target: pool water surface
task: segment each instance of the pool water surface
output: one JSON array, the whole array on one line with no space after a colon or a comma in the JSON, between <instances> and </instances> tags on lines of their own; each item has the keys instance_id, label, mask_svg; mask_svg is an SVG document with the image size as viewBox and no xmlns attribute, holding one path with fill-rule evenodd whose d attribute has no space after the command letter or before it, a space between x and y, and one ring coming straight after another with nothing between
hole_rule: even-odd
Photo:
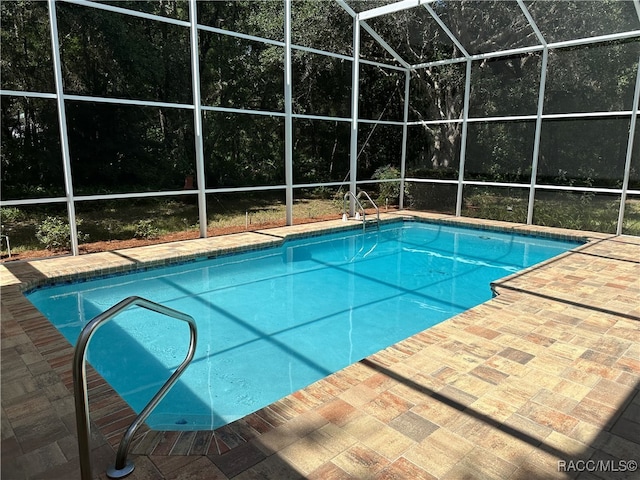
<instances>
[{"instance_id":1,"label":"pool water surface","mask_svg":"<svg viewBox=\"0 0 640 480\"><path fill-rule=\"evenodd\" d=\"M128 296L137 295L184 312L194 317L198 325L198 345L194 359L179 381L148 418L147 425L158 430L208 430L230 423L357 361L492 298L491 282L576 247L579 243L418 222L383 224L377 227L286 241L282 246L77 283L56 285L35 290L26 296L73 345L86 322ZM96 333L89 347L87 359L136 412L140 412L185 356L190 337L186 324L137 307L120 314Z\"/></svg>"}]
</instances>

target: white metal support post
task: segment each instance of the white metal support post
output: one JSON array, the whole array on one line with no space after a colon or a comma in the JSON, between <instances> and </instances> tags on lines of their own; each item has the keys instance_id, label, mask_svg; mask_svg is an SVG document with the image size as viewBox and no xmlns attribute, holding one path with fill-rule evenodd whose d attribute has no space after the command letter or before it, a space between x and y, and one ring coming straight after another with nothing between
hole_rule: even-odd
<instances>
[{"instance_id":1,"label":"white metal support post","mask_svg":"<svg viewBox=\"0 0 640 480\"><path fill-rule=\"evenodd\" d=\"M192 82L194 109L194 119L196 175L198 192L198 205L200 238L206 238L208 222L207 218L206 185L206 179L204 163L202 120L202 107L200 85L199 52L197 18L197 7L196 0L189 0L191 57Z\"/></svg>"},{"instance_id":2,"label":"white metal support post","mask_svg":"<svg viewBox=\"0 0 640 480\"><path fill-rule=\"evenodd\" d=\"M405 187L406 165L407 140L408 138L408 119L410 95L410 82L411 72L408 68L405 72L405 89L404 102L403 125L402 150L401 157L400 180L399 207L401 210L404 209L404 195Z\"/></svg>"},{"instance_id":3,"label":"white metal support post","mask_svg":"<svg viewBox=\"0 0 640 480\"><path fill-rule=\"evenodd\" d=\"M540 143L546 84L546 80L549 49L547 42L528 9L522 0L516 0L519 6L543 48L538 97L535 132L534 137L534 145L532 157L532 166L529 191L527 218L527 224L531 225L533 221L535 198L535 189L537 178L537 173L539 158Z\"/></svg>"},{"instance_id":4,"label":"white metal support post","mask_svg":"<svg viewBox=\"0 0 640 480\"><path fill-rule=\"evenodd\" d=\"M64 89L61 65L60 48L58 34L56 10L56 0L48 0L49 15L51 35L52 53L59 125L62 156L65 191L70 231L71 249L74 256L79 255L77 227L74 198L70 153L68 141L66 114L64 99Z\"/></svg>"},{"instance_id":5,"label":"white metal support post","mask_svg":"<svg viewBox=\"0 0 640 480\"><path fill-rule=\"evenodd\" d=\"M463 119L461 139L461 147L459 165L458 187L457 191L456 208L456 216L461 216L463 196L466 150L468 124L469 110L471 73L472 61L467 58L466 65L465 90L463 112Z\"/></svg>"},{"instance_id":6,"label":"white metal support post","mask_svg":"<svg viewBox=\"0 0 640 480\"><path fill-rule=\"evenodd\" d=\"M292 116L292 70L291 65L292 61L291 36L291 0L285 0L285 17L284 21L285 33L284 85L285 109L285 179L286 186L285 188L286 206L286 225L293 225L293 139Z\"/></svg>"},{"instance_id":7,"label":"white metal support post","mask_svg":"<svg viewBox=\"0 0 640 480\"><path fill-rule=\"evenodd\" d=\"M535 197L535 190L540 151L540 143L542 124L542 119L544 104L548 58L549 49L545 46L543 50L540 78L539 92L537 110L536 125L535 129L531 176L528 201L527 220L527 224L531 225L533 221Z\"/></svg>"},{"instance_id":8,"label":"white metal support post","mask_svg":"<svg viewBox=\"0 0 640 480\"><path fill-rule=\"evenodd\" d=\"M616 235L621 235L623 226L626 200L630 174L635 134L637 119L639 113L638 104L640 100L640 57L638 60L638 65L632 111L630 122L624 174L620 202L618 219L617 224Z\"/></svg>"},{"instance_id":9,"label":"white metal support post","mask_svg":"<svg viewBox=\"0 0 640 480\"><path fill-rule=\"evenodd\" d=\"M358 134L359 80L360 35L360 27L359 14L353 19L353 54L352 77L351 117L350 157L350 175L349 190L356 194L358 148ZM349 214L353 217L355 208L355 202L353 198L350 198L350 208Z\"/></svg>"}]
</instances>

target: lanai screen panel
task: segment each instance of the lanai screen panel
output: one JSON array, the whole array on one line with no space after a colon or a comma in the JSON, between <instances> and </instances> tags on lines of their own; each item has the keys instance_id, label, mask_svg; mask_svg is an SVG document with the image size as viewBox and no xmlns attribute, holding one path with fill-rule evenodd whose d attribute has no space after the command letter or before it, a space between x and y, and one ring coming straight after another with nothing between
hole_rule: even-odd
<instances>
[{"instance_id":1,"label":"lanai screen panel","mask_svg":"<svg viewBox=\"0 0 640 480\"><path fill-rule=\"evenodd\" d=\"M496 1L488 2L483 0L471 1L460 2L435 2L430 5L433 10L443 21L464 47L469 54L474 55L540 45L534 31L517 2L513 1Z\"/></svg>"},{"instance_id":2,"label":"lanai screen panel","mask_svg":"<svg viewBox=\"0 0 640 480\"><path fill-rule=\"evenodd\" d=\"M20 201L66 204L70 217L76 203L87 202L85 210L112 195L123 201L140 196L181 197L184 178L204 171L193 197L212 199L221 194L240 195L246 191L282 190L306 192L318 187L377 189L376 172L396 170L408 200L421 198L425 209L500 219L500 208L484 212L477 207L493 199L502 210L515 213L506 220L546 223L546 214L565 202L579 206L607 205L610 213L627 206L627 221L633 217L640 194L637 166L638 62L640 55L640 2L636 0L432 0L243 1L55 1L43 2L2 2L3 29L0 83L3 121L2 158L2 202L20 206ZM91 167L97 163L109 181L97 190ZM62 67L61 89L57 90L52 64L60 56ZM585 227L610 230L617 220L608 218ZM291 45L287 41L287 5L291 6ZM285 78L291 71L292 80L290 105ZM48 22L51 7L57 20L57 30ZM204 126L202 139L196 135L199 121ZM60 152L68 141L70 154ZM51 43L58 38L59 52Z\"/></svg>"},{"instance_id":3,"label":"lanai screen panel","mask_svg":"<svg viewBox=\"0 0 640 480\"><path fill-rule=\"evenodd\" d=\"M385 41L400 55L403 60L412 65L446 59L454 58L460 55L450 37L443 30L434 17L423 7L417 7L412 9L400 11L393 14L367 20L367 24L382 36ZM368 48L362 48L362 58L369 58Z\"/></svg>"},{"instance_id":4,"label":"lanai screen panel","mask_svg":"<svg viewBox=\"0 0 640 480\"><path fill-rule=\"evenodd\" d=\"M533 0L524 2L545 39L549 43L563 42L578 39L632 31L640 29L640 21L638 17L637 4L632 0Z\"/></svg>"}]
</instances>

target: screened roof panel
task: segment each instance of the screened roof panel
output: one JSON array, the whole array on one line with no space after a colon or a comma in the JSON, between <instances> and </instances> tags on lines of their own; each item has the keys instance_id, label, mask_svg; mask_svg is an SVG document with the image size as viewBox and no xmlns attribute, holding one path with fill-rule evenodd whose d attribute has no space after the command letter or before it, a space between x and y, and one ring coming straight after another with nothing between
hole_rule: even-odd
<instances>
[{"instance_id":1,"label":"screened roof panel","mask_svg":"<svg viewBox=\"0 0 640 480\"><path fill-rule=\"evenodd\" d=\"M633 0L524 0L520 2L516 0L404 0L395 2L386 0L344 0L349 6L378 31L389 31L389 25L397 24L398 34L395 38L384 38L406 62L414 65L442 58L443 54L448 50L449 58L461 56L465 53L476 55L536 46L542 43L553 43L640 30L640 13ZM447 29L455 39L448 39L446 49L428 44L437 41L442 43ZM449 49L457 41L466 52L457 52ZM438 22L430 18L432 13L438 18ZM445 24L445 30L441 29L437 22Z\"/></svg>"},{"instance_id":2,"label":"screened roof panel","mask_svg":"<svg viewBox=\"0 0 640 480\"><path fill-rule=\"evenodd\" d=\"M419 7L371 19L366 22L375 30L389 32L389 23L393 23L392 38L387 35L382 38L409 64L417 64L451 58L454 54L455 48L453 41L442 29L437 22L425 8Z\"/></svg>"},{"instance_id":3,"label":"screened roof panel","mask_svg":"<svg viewBox=\"0 0 640 480\"><path fill-rule=\"evenodd\" d=\"M528 0L525 4L546 40L550 43L637 30L640 30L640 21L633 0L592 0L588 1L580 0Z\"/></svg>"},{"instance_id":4,"label":"screened roof panel","mask_svg":"<svg viewBox=\"0 0 640 480\"><path fill-rule=\"evenodd\" d=\"M524 14L515 0L501 1L471 1L436 2L432 4L432 8L466 49L469 54L480 54L538 45L540 43Z\"/></svg>"}]
</instances>

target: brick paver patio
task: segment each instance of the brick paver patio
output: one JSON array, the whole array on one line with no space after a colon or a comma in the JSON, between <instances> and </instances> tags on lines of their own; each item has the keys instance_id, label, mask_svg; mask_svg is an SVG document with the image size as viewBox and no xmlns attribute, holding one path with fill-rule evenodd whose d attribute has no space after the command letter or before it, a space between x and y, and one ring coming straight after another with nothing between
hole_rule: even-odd
<instances>
[{"instance_id":1,"label":"brick paver patio","mask_svg":"<svg viewBox=\"0 0 640 480\"><path fill-rule=\"evenodd\" d=\"M411 479L512 479L517 480L567 478L596 479L639 478L632 461L640 461L640 238L599 234L409 212L426 220L586 239L590 242L542 265L495 282L495 298L348 367L253 414L213 432L170 432L142 431L135 440L131 456L137 466L130 479ZM80 479L71 374L73 348L25 298L21 291L52 279L68 279L127 270L278 243L282 237L345 227L340 220L97 254L0 265L2 292L2 479ZM93 425L93 478L106 479L105 469L113 464L118 443L134 414L98 375L89 369L90 408ZM387 220L402 214L385 214Z\"/></svg>"}]
</instances>

